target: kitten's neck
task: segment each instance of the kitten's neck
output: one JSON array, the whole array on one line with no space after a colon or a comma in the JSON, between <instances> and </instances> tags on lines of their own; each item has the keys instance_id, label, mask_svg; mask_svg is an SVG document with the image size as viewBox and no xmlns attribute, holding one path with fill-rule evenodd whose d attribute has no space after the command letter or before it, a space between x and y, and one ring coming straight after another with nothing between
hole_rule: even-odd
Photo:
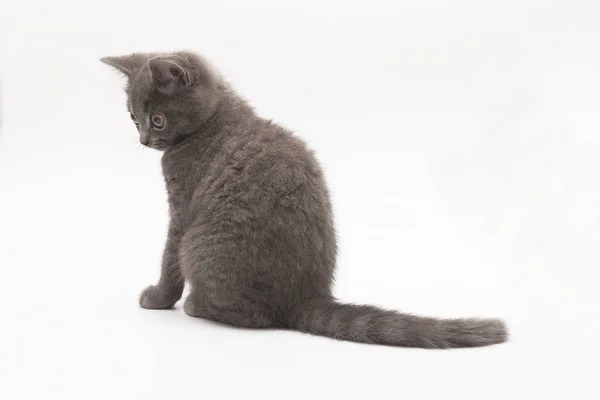
<instances>
[{"instance_id":1,"label":"kitten's neck","mask_svg":"<svg viewBox=\"0 0 600 400\"><path fill-rule=\"evenodd\" d=\"M223 93L213 113L202 125L197 128L196 132L186 138L180 142L166 149L163 154L163 168L166 167L165 163L171 164L177 160L183 161L188 158L192 157L196 159L208 156L211 150L215 148L215 144L222 141L226 135L234 135L246 130L240 127L248 126L255 120L256 115L253 109L246 101L236 94L228 90Z\"/></svg>"}]
</instances>

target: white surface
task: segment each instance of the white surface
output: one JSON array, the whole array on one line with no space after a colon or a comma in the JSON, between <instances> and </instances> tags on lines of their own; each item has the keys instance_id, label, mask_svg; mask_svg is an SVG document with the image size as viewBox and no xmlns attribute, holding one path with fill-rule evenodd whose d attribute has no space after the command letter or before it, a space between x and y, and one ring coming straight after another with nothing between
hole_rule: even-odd
<instances>
[{"instance_id":1,"label":"white surface","mask_svg":"<svg viewBox=\"0 0 600 400\"><path fill-rule=\"evenodd\" d=\"M23 2L10 0L2 6L3 49L0 55L5 118L0 147L0 399L163 399L167 398L360 399L437 398L464 399L555 398L598 399L600 317L600 48L599 7L595 1L369 1L366 7L340 2L127 2ZM489 348L443 352L359 345L287 332L238 330L187 317L181 310L151 312L137 308L138 291L156 280L168 218L158 152L137 150L136 132L125 112L122 79L97 60L101 56L144 50L168 50L181 48L199 50L215 63L262 114L293 128L316 149L323 163L333 194L341 246L336 293L343 299L438 316L498 316L507 319L512 335L510 343Z\"/></svg>"}]
</instances>

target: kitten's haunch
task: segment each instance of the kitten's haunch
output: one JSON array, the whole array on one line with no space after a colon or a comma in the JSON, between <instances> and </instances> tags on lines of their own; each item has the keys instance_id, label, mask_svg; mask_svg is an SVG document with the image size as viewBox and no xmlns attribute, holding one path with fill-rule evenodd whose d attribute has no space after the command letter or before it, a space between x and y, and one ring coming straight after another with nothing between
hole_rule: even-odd
<instances>
[{"instance_id":1,"label":"kitten's haunch","mask_svg":"<svg viewBox=\"0 0 600 400\"><path fill-rule=\"evenodd\" d=\"M163 151L162 166L169 202L170 221L159 282L141 292L140 305L148 309L164 309L172 307L181 299L186 282L192 288L182 308L189 315L247 328L284 328L350 341L398 346L441 348L484 346L503 342L508 338L504 322L493 319L437 319L410 315L369 306L342 304L333 299L331 288L336 261L337 245L329 194L322 171L315 157L302 140L286 129L262 118L198 55L188 52L170 53L138 53L101 59L127 76L128 111L143 145Z\"/></svg>"}]
</instances>

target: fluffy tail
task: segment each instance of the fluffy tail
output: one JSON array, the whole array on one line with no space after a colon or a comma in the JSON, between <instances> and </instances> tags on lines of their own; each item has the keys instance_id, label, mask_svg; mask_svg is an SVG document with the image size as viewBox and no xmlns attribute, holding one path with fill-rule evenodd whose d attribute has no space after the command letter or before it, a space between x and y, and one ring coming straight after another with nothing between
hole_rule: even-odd
<instances>
[{"instance_id":1,"label":"fluffy tail","mask_svg":"<svg viewBox=\"0 0 600 400\"><path fill-rule=\"evenodd\" d=\"M364 305L341 304L331 299L310 301L298 307L290 322L291 328L304 332L349 341L396 346L428 348L452 348L485 346L505 342L508 336L506 327L503 321L494 319L439 319L415 316Z\"/></svg>"}]
</instances>

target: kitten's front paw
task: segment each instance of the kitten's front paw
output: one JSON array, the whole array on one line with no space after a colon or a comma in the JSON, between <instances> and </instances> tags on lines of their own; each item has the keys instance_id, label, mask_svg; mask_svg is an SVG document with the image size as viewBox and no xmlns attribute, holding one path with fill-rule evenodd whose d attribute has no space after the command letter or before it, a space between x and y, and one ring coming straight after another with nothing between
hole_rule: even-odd
<instances>
[{"instance_id":1,"label":"kitten's front paw","mask_svg":"<svg viewBox=\"0 0 600 400\"><path fill-rule=\"evenodd\" d=\"M142 308L149 309L168 309L172 308L179 299L169 295L170 294L156 286L150 286L140 293L139 303Z\"/></svg>"}]
</instances>

